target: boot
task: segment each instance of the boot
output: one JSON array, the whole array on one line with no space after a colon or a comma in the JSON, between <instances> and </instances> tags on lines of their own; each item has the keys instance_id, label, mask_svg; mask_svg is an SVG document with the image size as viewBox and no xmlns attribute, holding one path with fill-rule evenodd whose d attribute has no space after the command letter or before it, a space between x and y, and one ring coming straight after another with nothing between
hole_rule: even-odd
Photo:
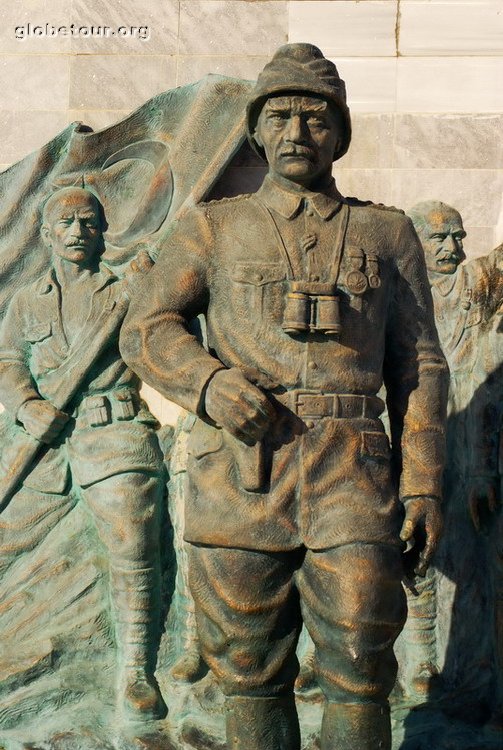
<instances>
[{"instance_id":1,"label":"boot","mask_svg":"<svg viewBox=\"0 0 503 750\"><path fill-rule=\"evenodd\" d=\"M294 696L292 695L270 698L234 697L226 699L226 724L227 750L300 750L300 734Z\"/></svg>"},{"instance_id":2,"label":"boot","mask_svg":"<svg viewBox=\"0 0 503 750\"><path fill-rule=\"evenodd\" d=\"M325 707L322 724L320 750L391 750L391 728L389 707L373 703L343 704L327 703Z\"/></svg>"},{"instance_id":3,"label":"boot","mask_svg":"<svg viewBox=\"0 0 503 750\"><path fill-rule=\"evenodd\" d=\"M123 718L135 721L144 721L161 719L166 716L167 710L154 675L159 632L159 574L157 569L152 567L126 570L115 567L111 572L111 584L116 624L116 637L118 652L117 702L119 711Z\"/></svg>"}]
</instances>

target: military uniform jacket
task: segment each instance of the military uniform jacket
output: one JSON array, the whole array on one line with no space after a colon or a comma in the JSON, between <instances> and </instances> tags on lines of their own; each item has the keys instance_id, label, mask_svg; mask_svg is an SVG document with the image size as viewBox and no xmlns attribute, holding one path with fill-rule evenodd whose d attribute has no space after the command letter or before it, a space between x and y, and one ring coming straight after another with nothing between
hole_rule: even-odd
<instances>
[{"instance_id":1,"label":"military uniform jacket","mask_svg":"<svg viewBox=\"0 0 503 750\"><path fill-rule=\"evenodd\" d=\"M498 437L501 419L501 396L499 382L502 359L501 344L501 308L503 301L503 244L487 255L470 261L460 266L454 275L434 275L432 289L435 317L441 345L449 366L451 377L449 413L453 415L452 427L449 431L449 471L455 475L468 477L483 476L496 478L498 471ZM461 417L465 428L460 428Z\"/></svg>"},{"instance_id":2,"label":"military uniform jacket","mask_svg":"<svg viewBox=\"0 0 503 750\"><path fill-rule=\"evenodd\" d=\"M333 185L322 194L288 189L268 177L257 194L214 202L193 209L172 232L153 270L137 289L121 332L121 350L125 359L140 376L166 396L199 416L189 441L188 488L186 498L186 538L191 541L259 549L289 549L303 544L316 549L356 541L397 543L401 514L389 468L389 444L376 414L345 420L336 409L325 419L300 419L297 407L306 394L333 394L376 397L384 378L393 414L402 422L401 447L403 467L400 490L402 497L421 495L439 496L443 460L447 370L434 327L431 298L422 251L409 219L400 213L343 201ZM213 373L222 368L236 367L269 384L279 419L264 441L262 457L210 423L204 412L204 390ZM284 331L285 296L293 280L336 283L343 331L336 337L313 332L293 337ZM201 313L206 314L209 352L187 331L187 321ZM355 292L354 271L380 279ZM262 460L262 486L254 488L250 476Z\"/></svg>"},{"instance_id":3,"label":"military uniform jacket","mask_svg":"<svg viewBox=\"0 0 503 750\"><path fill-rule=\"evenodd\" d=\"M70 471L79 485L85 486L117 473L135 470L160 471L160 453L152 426L156 421L140 401L138 393L139 380L120 357L117 333L91 369L78 397L67 409L72 418L56 443L48 449L24 482L25 486L45 492L63 493L69 484ZM82 311L82 328L73 342L67 340L61 314L61 293L52 269L40 279L18 291L12 299L0 329L0 400L8 412L7 438L21 428L15 420L20 406L28 400L42 397L51 401L52 391L62 377L72 377L71 367L64 368L75 357L86 358L85 343L88 337L99 336L100 322L112 310L123 292L123 283L104 265L89 281L89 308ZM6 467L12 459L8 439L2 447L1 463Z\"/></svg>"}]
</instances>

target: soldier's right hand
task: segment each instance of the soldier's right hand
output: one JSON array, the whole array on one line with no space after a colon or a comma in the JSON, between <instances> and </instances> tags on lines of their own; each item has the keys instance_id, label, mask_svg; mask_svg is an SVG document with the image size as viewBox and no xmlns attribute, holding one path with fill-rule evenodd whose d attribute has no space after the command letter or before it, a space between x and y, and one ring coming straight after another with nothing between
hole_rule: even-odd
<instances>
[{"instance_id":1,"label":"soldier's right hand","mask_svg":"<svg viewBox=\"0 0 503 750\"><path fill-rule=\"evenodd\" d=\"M49 444L57 437L69 419L69 416L55 408L50 402L43 399L34 399L25 402L20 408L17 414L18 421L21 422L25 430L31 435L42 442Z\"/></svg>"},{"instance_id":2,"label":"soldier's right hand","mask_svg":"<svg viewBox=\"0 0 503 750\"><path fill-rule=\"evenodd\" d=\"M235 437L249 445L253 445L262 438L275 418L275 410L265 394L257 387L248 381L238 368L217 371L213 376L206 390L205 403L205 409L208 416L218 425L224 428Z\"/></svg>"}]
</instances>

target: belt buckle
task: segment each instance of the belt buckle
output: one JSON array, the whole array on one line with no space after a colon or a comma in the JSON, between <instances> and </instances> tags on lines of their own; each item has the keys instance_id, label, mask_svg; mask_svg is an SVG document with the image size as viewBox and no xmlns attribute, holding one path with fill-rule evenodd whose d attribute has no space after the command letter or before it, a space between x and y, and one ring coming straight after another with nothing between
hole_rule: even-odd
<instances>
[{"instance_id":1,"label":"belt buckle","mask_svg":"<svg viewBox=\"0 0 503 750\"><path fill-rule=\"evenodd\" d=\"M320 418L333 415L334 411L334 397L326 395L312 393L304 391L296 392L295 401L295 411L297 416L307 418Z\"/></svg>"}]
</instances>

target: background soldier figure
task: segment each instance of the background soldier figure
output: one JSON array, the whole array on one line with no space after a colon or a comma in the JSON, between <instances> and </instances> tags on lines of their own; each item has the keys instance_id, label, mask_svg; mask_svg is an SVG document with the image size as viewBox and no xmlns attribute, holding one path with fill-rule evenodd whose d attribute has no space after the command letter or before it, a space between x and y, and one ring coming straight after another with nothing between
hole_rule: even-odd
<instances>
[{"instance_id":1,"label":"background soldier figure","mask_svg":"<svg viewBox=\"0 0 503 750\"><path fill-rule=\"evenodd\" d=\"M121 347L127 362L157 390L199 416L190 435L185 535L189 543L189 571L203 656L227 697L227 747L237 750L298 750L300 743L293 688L298 669L295 649L303 618L315 644L317 678L327 698L320 739L322 750L372 750L391 747L388 696L397 675L393 644L404 623L406 611L402 586L402 539L411 539L421 526L427 539L418 568L426 568L442 527L439 507L447 372L434 329L431 300L422 253L410 221L401 214L345 201L334 187L330 165L348 149L351 131L344 86L334 65L312 44L283 46L261 73L247 110L250 143L269 162L269 174L257 194L198 206L177 225L148 279L140 284L125 321ZM399 491L406 508L405 521L390 463L390 446L379 417L385 405L376 395L384 379L398 427L395 436L404 459ZM208 352L187 331L187 322L199 313L207 314Z\"/></svg>"},{"instance_id":2,"label":"background soldier figure","mask_svg":"<svg viewBox=\"0 0 503 750\"><path fill-rule=\"evenodd\" d=\"M492 525L499 498L498 438L502 416L501 371L503 360L500 307L503 301L503 244L487 255L464 263L463 241L466 235L461 216L455 208L438 201L425 201L416 205L408 212L423 246L434 305L435 318L441 344L450 369L449 417L447 433L447 456L444 493L446 497L446 531L436 559L436 567L418 587L421 595L409 597L409 618L403 634L405 648L403 680L405 692L417 703L440 694L433 689L432 675L438 674L442 661L442 692L464 717L467 707L473 719L494 699L492 663L493 635L490 629L481 629L471 616L475 610L485 619L492 616L488 602L501 610L495 621L502 622L501 607L502 591L500 545L494 532L493 545L475 532ZM452 612L449 634L439 633L436 617L439 601ZM446 655L439 642L448 641ZM489 562L487 556L490 545L493 553ZM496 641L502 641L501 632Z\"/></svg>"},{"instance_id":3,"label":"background soldier figure","mask_svg":"<svg viewBox=\"0 0 503 750\"><path fill-rule=\"evenodd\" d=\"M36 501L40 493L64 494L71 483L78 488L93 514L100 537L109 554L112 603L119 657L119 707L132 719L160 718L166 709L154 677L156 640L159 627L159 506L163 490L161 454L153 427L156 421L139 399L139 381L120 358L117 332L91 368L80 391L65 413L52 406L51 395L63 378L72 378L74 363L86 358L86 342L100 335L101 326L126 291L127 280L122 282L100 261L105 223L102 207L95 195L85 189L72 187L58 190L44 204L42 234L45 243L52 249L52 266L45 276L19 291L12 299L0 331L0 399L17 424L48 447L4 511L4 517ZM7 445L1 458L5 467L16 459Z\"/></svg>"}]
</instances>

